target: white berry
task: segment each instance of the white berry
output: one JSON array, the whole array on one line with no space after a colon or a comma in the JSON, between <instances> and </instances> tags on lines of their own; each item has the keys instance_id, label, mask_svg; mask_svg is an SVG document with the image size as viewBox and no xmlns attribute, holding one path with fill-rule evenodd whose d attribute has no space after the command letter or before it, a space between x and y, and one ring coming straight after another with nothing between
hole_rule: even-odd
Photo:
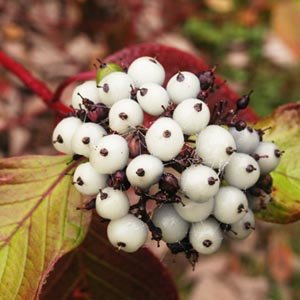
<instances>
[{"instance_id":1,"label":"white berry","mask_svg":"<svg viewBox=\"0 0 300 300\"><path fill-rule=\"evenodd\" d=\"M81 164L77 167L73 176L73 183L75 188L81 193L85 195L96 195L99 191L99 189L101 189L106 186L106 184L107 176L102 174L98 174L88 161L85 163Z\"/></svg>"},{"instance_id":2,"label":"white berry","mask_svg":"<svg viewBox=\"0 0 300 300\"><path fill-rule=\"evenodd\" d=\"M202 203L196 202L189 199L182 195L179 195L181 199L182 203L175 203L173 204L175 209L180 216L185 220L189 222L199 222L204 220L208 218L211 213L212 213L214 205L214 200L215 199L211 198L207 201Z\"/></svg>"},{"instance_id":3,"label":"white berry","mask_svg":"<svg viewBox=\"0 0 300 300\"><path fill-rule=\"evenodd\" d=\"M172 159L179 154L183 146L184 142L184 138L183 133L179 125L175 121L170 118L163 117L155 121L148 130L146 134L145 139L148 151L153 155L156 156L163 161L167 161Z\"/></svg>"},{"instance_id":4,"label":"white berry","mask_svg":"<svg viewBox=\"0 0 300 300\"><path fill-rule=\"evenodd\" d=\"M147 239L148 235L148 230L146 224L142 221L136 217L130 214L128 214L121 218L110 221L110 222L107 228L107 235L109 240L112 245L126 252L134 252L144 245Z\"/></svg>"},{"instance_id":5,"label":"white berry","mask_svg":"<svg viewBox=\"0 0 300 300\"><path fill-rule=\"evenodd\" d=\"M114 189L110 187L105 188L100 190L96 198L96 210L99 215L103 218L113 220L118 219L128 214L130 204L128 198L125 193L117 189Z\"/></svg>"},{"instance_id":6,"label":"white berry","mask_svg":"<svg viewBox=\"0 0 300 300\"><path fill-rule=\"evenodd\" d=\"M103 78L99 83L98 91L101 102L108 106L111 106L118 101L123 99L127 99L131 97L131 92L134 87L134 83L130 76L123 72L113 72Z\"/></svg>"},{"instance_id":7,"label":"white berry","mask_svg":"<svg viewBox=\"0 0 300 300\"><path fill-rule=\"evenodd\" d=\"M137 92L137 99L143 110L149 114L154 116L158 116L161 115L168 106L170 101L169 96L166 90L161 86L155 83L148 83L141 85L138 91Z\"/></svg>"},{"instance_id":8,"label":"white berry","mask_svg":"<svg viewBox=\"0 0 300 300\"><path fill-rule=\"evenodd\" d=\"M91 149L90 156L90 162L93 167L101 174L111 174L115 172L124 168L127 164L129 156L129 151L128 146L126 140L122 137L118 135L107 135L102 138L96 146Z\"/></svg>"},{"instance_id":9,"label":"white berry","mask_svg":"<svg viewBox=\"0 0 300 300\"><path fill-rule=\"evenodd\" d=\"M183 171L180 180L180 186L183 193L192 201L205 202L207 201L217 193L219 189L220 181L216 172L212 169L206 166L202 165L194 165L189 167Z\"/></svg>"},{"instance_id":10,"label":"white berry","mask_svg":"<svg viewBox=\"0 0 300 300\"><path fill-rule=\"evenodd\" d=\"M260 142L255 150L253 155L255 159L257 159L258 164L262 175L269 173L275 169L279 164L280 160L281 152L278 148L276 144L271 142Z\"/></svg>"},{"instance_id":11,"label":"white berry","mask_svg":"<svg viewBox=\"0 0 300 300\"><path fill-rule=\"evenodd\" d=\"M260 139L259 135L256 130L252 129L251 127L247 127L242 130L238 131L235 127L228 128L236 143L237 152L245 153L248 154L252 154L257 147L259 143Z\"/></svg>"},{"instance_id":12,"label":"white berry","mask_svg":"<svg viewBox=\"0 0 300 300\"><path fill-rule=\"evenodd\" d=\"M99 94L98 89L96 85L96 81L92 80L83 83L77 86L73 91L71 103L72 103L72 107L76 109L82 109L86 110L86 108L83 104L82 101L84 97L95 104L100 102Z\"/></svg>"},{"instance_id":13,"label":"white berry","mask_svg":"<svg viewBox=\"0 0 300 300\"><path fill-rule=\"evenodd\" d=\"M231 158L231 159L225 168L225 173L224 177L228 184L244 190L252 186L256 183L260 176L260 172L258 164L252 157L247 154L241 153L234 153Z\"/></svg>"},{"instance_id":14,"label":"white berry","mask_svg":"<svg viewBox=\"0 0 300 300\"><path fill-rule=\"evenodd\" d=\"M246 197L244 193L240 189L230 186L221 187L219 191L215 197L215 204L213 213L216 218L221 222L226 224L230 224L234 223L238 221L246 214L248 207L248 202Z\"/></svg>"},{"instance_id":15,"label":"white berry","mask_svg":"<svg viewBox=\"0 0 300 300\"><path fill-rule=\"evenodd\" d=\"M155 226L160 228L162 232L162 239L167 243L173 243L181 241L185 237L187 233L189 228L189 224L178 215L172 204L166 204L156 208L153 214L152 219Z\"/></svg>"},{"instance_id":16,"label":"white berry","mask_svg":"<svg viewBox=\"0 0 300 300\"><path fill-rule=\"evenodd\" d=\"M199 133L196 142L196 150L198 155L203 159L203 163L213 168L220 168L224 167L226 163L230 160L233 152L236 148L235 142L231 134L224 128L220 126L216 125L209 125Z\"/></svg>"},{"instance_id":17,"label":"white berry","mask_svg":"<svg viewBox=\"0 0 300 300\"><path fill-rule=\"evenodd\" d=\"M186 72L184 71L185 72L180 72L176 74L171 78L167 84L167 91L172 101L177 104L188 98L196 98L200 91L200 84L199 80L196 75L190 72Z\"/></svg>"},{"instance_id":18,"label":"white berry","mask_svg":"<svg viewBox=\"0 0 300 300\"><path fill-rule=\"evenodd\" d=\"M77 131L80 126L81 126L82 122L81 120L75 117L69 117L60 121L56 126L53 132L52 137L52 142L56 150L63 153L68 154L72 154L74 153L72 149L72 140L73 136Z\"/></svg>"},{"instance_id":19,"label":"white berry","mask_svg":"<svg viewBox=\"0 0 300 300\"><path fill-rule=\"evenodd\" d=\"M146 83L155 83L161 85L163 84L165 77L165 71L162 65L155 59L151 57L145 56L144 57L140 57L134 60L130 65L128 69L128 75L134 80L136 87L142 87L140 86Z\"/></svg>"},{"instance_id":20,"label":"white berry","mask_svg":"<svg viewBox=\"0 0 300 300\"><path fill-rule=\"evenodd\" d=\"M198 133L208 125L210 118L210 112L208 106L202 101L198 99L194 99L190 98L192 99L187 99L182 101L175 109L173 115L173 119L179 124L182 129L184 134L191 135Z\"/></svg>"},{"instance_id":21,"label":"white berry","mask_svg":"<svg viewBox=\"0 0 300 300\"><path fill-rule=\"evenodd\" d=\"M244 239L250 235L255 228L255 218L253 212L249 209L245 216L242 219L237 222L230 225L230 230L225 234L228 236L234 239Z\"/></svg>"},{"instance_id":22,"label":"white berry","mask_svg":"<svg viewBox=\"0 0 300 300\"><path fill-rule=\"evenodd\" d=\"M72 149L74 153L85 156L85 157L89 157L91 148L95 146L100 140L103 136L107 134L107 133L103 127L95 123L87 122L89 123L83 123L78 129L73 136L72 141Z\"/></svg>"},{"instance_id":23,"label":"white berry","mask_svg":"<svg viewBox=\"0 0 300 300\"><path fill-rule=\"evenodd\" d=\"M145 155L140 155L134 158L128 165L126 169L126 175L128 179L132 186L138 187L142 189L147 189L154 184L158 182L160 177L163 173L164 167L163 163L157 157L147 154L143 154Z\"/></svg>"},{"instance_id":24,"label":"white berry","mask_svg":"<svg viewBox=\"0 0 300 300\"><path fill-rule=\"evenodd\" d=\"M143 111L139 104L135 101L130 99L123 99L113 104L109 112L109 125L111 129L121 134L129 132L130 130L143 123L143 115L144 117Z\"/></svg>"},{"instance_id":25,"label":"white berry","mask_svg":"<svg viewBox=\"0 0 300 300\"><path fill-rule=\"evenodd\" d=\"M204 221L195 223L192 224L191 229L189 233L189 239L191 244L195 250L202 254L211 254L217 251L220 247L222 242L223 236L219 226L218 222L211 218Z\"/></svg>"}]
</instances>

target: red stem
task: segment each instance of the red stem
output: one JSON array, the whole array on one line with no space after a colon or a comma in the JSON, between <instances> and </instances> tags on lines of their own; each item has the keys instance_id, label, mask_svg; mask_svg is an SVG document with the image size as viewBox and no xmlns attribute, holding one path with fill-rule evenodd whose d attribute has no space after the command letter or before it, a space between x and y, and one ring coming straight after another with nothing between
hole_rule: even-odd
<instances>
[{"instance_id":1,"label":"red stem","mask_svg":"<svg viewBox=\"0 0 300 300\"><path fill-rule=\"evenodd\" d=\"M70 112L70 108L60 102L53 103L52 101L53 95L52 91L41 81L33 76L29 71L10 57L0 50L0 64L5 68L11 72L17 77L33 92L37 95L40 96L46 105L59 113L64 115Z\"/></svg>"},{"instance_id":2,"label":"red stem","mask_svg":"<svg viewBox=\"0 0 300 300\"><path fill-rule=\"evenodd\" d=\"M54 104L52 105L59 103L62 94L65 88L70 84L76 81L82 81L89 80L96 77L96 72L94 71L86 71L88 72L83 72L70 77L65 80L59 85L55 91L53 97L52 95L51 102Z\"/></svg>"}]
</instances>

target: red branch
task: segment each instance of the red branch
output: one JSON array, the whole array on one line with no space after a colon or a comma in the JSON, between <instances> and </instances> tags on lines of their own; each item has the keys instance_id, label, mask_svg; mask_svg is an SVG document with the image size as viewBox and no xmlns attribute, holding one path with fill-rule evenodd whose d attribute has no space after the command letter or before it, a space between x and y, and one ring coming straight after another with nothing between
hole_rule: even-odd
<instances>
[{"instance_id":1,"label":"red branch","mask_svg":"<svg viewBox=\"0 0 300 300\"><path fill-rule=\"evenodd\" d=\"M41 81L33 76L32 74L21 65L7 55L2 51L0 49L0 64L5 68L11 72L17 77L33 92L37 95L40 96L46 105L57 112L63 115L67 114L71 110L67 106L60 102L52 103L53 94L51 90Z\"/></svg>"},{"instance_id":2,"label":"red branch","mask_svg":"<svg viewBox=\"0 0 300 300\"><path fill-rule=\"evenodd\" d=\"M96 72L94 71L86 71L88 72L84 72L80 73L68 78L61 83L57 88L53 96L52 97L51 101L53 104L58 102L61 98L61 96L65 88L70 84L76 81L84 81L89 80L96 77Z\"/></svg>"}]
</instances>

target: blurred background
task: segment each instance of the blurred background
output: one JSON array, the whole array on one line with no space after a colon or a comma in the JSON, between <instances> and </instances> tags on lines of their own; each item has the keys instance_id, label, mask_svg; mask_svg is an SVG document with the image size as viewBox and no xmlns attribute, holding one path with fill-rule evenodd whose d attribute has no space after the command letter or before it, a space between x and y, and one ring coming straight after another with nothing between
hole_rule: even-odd
<instances>
[{"instance_id":1,"label":"blurred background","mask_svg":"<svg viewBox=\"0 0 300 300\"><path fill-rule=\"evenodd\" d=\"M0 0L0 48L25 66L54 89L65 78L79 72L93 69L93 63L115 51L129 45L149 41L172 45L200 56L211 66L217 66L217 71L235 91L241 94L254 89L250 104L260 116L267 116L276 107L281 104L300 100L300 1L254 0L250 1L234 0L83 0L51 0L47 1L29 0ZM210 257L201 257L194 273L183 257L169 255L163 247L154 250L161 260L168 265L178 285L182 299L197 300L221 299L226 300L296 300L300 299L300 238L300 228L298 224L283 226L260 223L252 236L245 241L225 245L220 253ZM17 79L1 67L0 72L0 157L29 154L54 154L50 141L53 117L39 98L26 89Z\"/></svg>"}]
</instances>

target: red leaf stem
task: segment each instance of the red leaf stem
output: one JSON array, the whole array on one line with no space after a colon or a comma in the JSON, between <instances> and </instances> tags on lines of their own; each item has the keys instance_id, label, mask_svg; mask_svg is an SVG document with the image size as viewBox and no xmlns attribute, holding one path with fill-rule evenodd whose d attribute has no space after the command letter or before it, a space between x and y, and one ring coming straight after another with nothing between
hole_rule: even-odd
<instances>
[{"instance_id":1,"label":"red leaf stem","mask_svg":"<svg viewBox=\"0 0 300 300\"><path fill-rule=\"evenodd\" d=\"M51 90L47 87L45 83L36 78L26 69L20 64L6 54L0 50L0 64L12 73L17 77L33 92L40 97L41 97L45 104L57 112L64 115L68 113L71 109L62 103L52 103L53 94Z\"/></svg>"}]
</instances>

